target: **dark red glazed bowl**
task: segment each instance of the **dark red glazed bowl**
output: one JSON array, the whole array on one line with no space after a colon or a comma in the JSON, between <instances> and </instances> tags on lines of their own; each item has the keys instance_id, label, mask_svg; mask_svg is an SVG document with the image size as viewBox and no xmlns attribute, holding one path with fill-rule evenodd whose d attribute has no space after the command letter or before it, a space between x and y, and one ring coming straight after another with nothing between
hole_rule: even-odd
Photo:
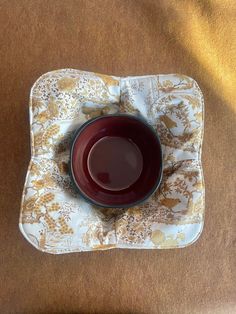
<instances>
[{"instance_id":1,"label":"dark red glazed bowl","mask_svg":"<svg viewBox=\"0 0 236 314\"><path fill-rule=\"evenodd\" d=\"M124 114L111 115L103 116L90 120L79 128L71 145L70 160L70 169L72 179L77 189L84 198L89 202L97 206L123 208L134 206L142 202L152 195L159 185L162 177L162 154L161 145L158 136L152 127L146 123L143 119L130 115Z\"/></svg>"}]
</instances>

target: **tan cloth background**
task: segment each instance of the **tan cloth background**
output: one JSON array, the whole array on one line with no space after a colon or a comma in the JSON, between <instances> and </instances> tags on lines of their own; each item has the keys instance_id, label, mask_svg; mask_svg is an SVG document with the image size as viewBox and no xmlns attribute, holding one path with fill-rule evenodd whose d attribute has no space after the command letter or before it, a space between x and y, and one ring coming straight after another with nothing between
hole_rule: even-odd
<instances>
[{"instance_id":1,"label":"tan cloth background","mask_svg":"<svg viewBox=\"0 0 236 314\"><path fill-rule=\"evenodd\" d=\"M235 119L236 115L235 70L236 43L235 38L236 5L234 0L190 1L112 1L107 0L91 1L50 0L38 1L0 0L0 89L1 101L0 124L1 128L0 137L1 146L0 155L0 225L1 249L0 262L0 313L40 314L53 313L182 313L236 313L235 238L235 176L236 144ZM206 186L206 215L204 232L195 244L182 250L150 251L122 250L54 256L41 253L24 240L18 229L18 220L23 184L30 156L28 110L29 90L35 80L45 71L68 67L122 76L178 72L191 76L197 80L205 96L206 109L205 134L203 152L203 161Z\"/></svg>"}]
</instances>

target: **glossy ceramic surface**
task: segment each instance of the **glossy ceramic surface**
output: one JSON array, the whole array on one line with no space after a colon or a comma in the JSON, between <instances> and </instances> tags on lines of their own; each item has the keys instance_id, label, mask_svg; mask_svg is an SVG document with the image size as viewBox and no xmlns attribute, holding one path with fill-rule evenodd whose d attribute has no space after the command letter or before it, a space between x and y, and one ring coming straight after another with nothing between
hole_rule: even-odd
<instances>
[{"instance_id":1,"label":"glossy ceramic surface","mask_svg":"<svg viewBox=\"0 0 236 314\"><path fill-rule=\"evenodd\" d=\"M143 157L137 145L130 139L114 136L107 136L102 138L92 147L88 156L88 162L87 162L89 173L93 180L100 186L105 189L113 191L119 191L128 188L137 181L140 176L143 169Z\"/></svg>"},{"instance_id":2,"label":"glossy ceramic surface","mask_svg":"<svg viewBox=\"0 0 236 314\"><path fill-rule=\"evenodd\" d=\"M144 201L155 191L160 182L162 174L162 155L160 142L158 137L153 128L143 120L130 115L107 115L89 121L78 130L71 147L71 160L70 165L72 178L78 190L84 198L96 205L106 207L129 207Z\"/></svg>"}]
</instances>

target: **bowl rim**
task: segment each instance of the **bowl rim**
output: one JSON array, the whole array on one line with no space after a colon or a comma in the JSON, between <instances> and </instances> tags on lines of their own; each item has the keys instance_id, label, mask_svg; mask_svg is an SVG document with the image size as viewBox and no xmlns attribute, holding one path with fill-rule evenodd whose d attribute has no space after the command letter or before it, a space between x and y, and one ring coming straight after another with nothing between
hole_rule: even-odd
<instances>
[{"instance_id":1,"label":"bowl rim","mask_svg":"<svg viewBox=\"0 0 236 314\"><path fill-rule=\"evenodd\" d=\"M141 204L147 200L159 187L162 181L163 173L163 152L160 139L157 132L154 129L145 119L144 117L140 116L141 117L130 114L122 113L117 113L113 114L109 114L97 117L90 119L84 123L76 130L70 145L69 166L69 174L72 180L72 182L77 191L84 200L91 204L99 207L108 208L130 208ZM131 203L111 206L113 205L103 204L95 201L88 196L82 191L77 182L74 174L73 167L73 161L72 163L74 147L77 139L84 129L91 124L92 124L99 120L106 118L112 118L114 117L126 117L140 122L146 125L156 138L160 148L160 168L159 175L154 186L152 188L143 198L137 201Z\"/></svg>"}]
</instances>

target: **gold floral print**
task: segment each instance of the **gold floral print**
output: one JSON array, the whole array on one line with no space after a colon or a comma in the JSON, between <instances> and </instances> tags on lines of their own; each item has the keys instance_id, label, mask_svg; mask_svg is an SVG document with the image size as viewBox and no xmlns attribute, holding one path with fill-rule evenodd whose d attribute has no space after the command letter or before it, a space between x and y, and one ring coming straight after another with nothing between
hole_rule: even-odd
<instances>
[{"instance_id":1,"label":"gold floral print","mask_svg":"<svg viewBox=\"0 0 236 314\"><path fill-rule=\"evenodd\" d=\"M95 245L91 248L94 250L100 250L109 249L116 248L116 245L112 244L104 244L106 245L102 244L98 244L100 245Z\"/></svg>"},{"instance_id":2,"label":"gold floral print","mask_svg":"<svg viewBox=\"0 0 236 314\"><path fill-rule=\"evenodd\" d=\"M56 211L57 211L61 208L60 207L59 203L53 203L47 208L49 212Z\"/></svg>"},{"instance_id":3,"label":"gold floral print","mask_svg":"<svg viewBox=\"0 0 236 314\"><path fill-rule=\"evenodd\" d=\"M43 103L40 99L36 98L32 98L31 102L30 103L32 107L33 111L34 111L43 107Z\"/></svg>"},{"instance_id":4,"label":"gold floral print","mask_svg":"<svg viewBox=\"0 0 236 314\"><path fill-rule=\"evenodd\" d=\"M46 204L52 201L53 199L54 201L54 196L55 198L54 194L50 193L47 193L43 195L40 197L39 203L42 204Z\"/></svg>"},{"instance_id":5,"label":"gold floral print","mask_svg":"<svg viewBox=\"0 0 236 314\"><path fill-rule=\"evenodd\" d=\"M39 248L44 249L46 244L46 233L42 231L39 233Z\"/></svg>"},{"instance_id":6,"label":"gold floral print","mask_svg":"<svg viewBox=\"0 0 236 314\"><path fill-rule=\"evenodd\" d=\"M72 251L104 249L117 247L166 248L185 246L196 238L202 227L204 216L204 185L201 167L200 154L203 131L203 101L201 93L195 81L183 75L164 75L130 78L120 78L93 73L67 69L51 72L41 77L34 86L30 103L31 118L32 150L33 154L23 194L20 223L28 238L43 251L54 253L60 253ZM160 187L144 204L128 209L100 209L85 203L74 190L70 179L68 166L70 146L75 130L87 120L99 116L118 112L144 116L159 134L163 150L163 179Z\"/></svg>"},{"instance_id":7,"label":"gold floral print","mask_svg":"<svg viewBox=\"0 0 236 314\"><path fill-rule=\"evenodd\" d=\"M47 153L54 147L54 143L53 142L56 138L57 137L60 130L60 126L56 124L54 124L46 128L42 128L43 130L44 131L37 132L34 136L34 142L35 146L34 146L36 154L37 153Z\"/></svg>"},{"instance_id":8,"label":"gold floral print","mask_svg":"<svg viewBox=\"0 0 236 314\"><path fill-rule=\"evenodd\" d=\"M68 92L73 90L76 86L76 79L67 77L63 78L58 81L58 88L63 91L67 91Z\"/></svg>"},{"instance_id":9,"label":"gold floral print","mask_svg":"<svg viewBox=\"0 0 236 314\"><path fill-rule=\"evenodd\" d=\"M59 230L62 234L73 234L73 229L68 226L66 222L64 217L61 216L58 220L58 222L59 222L61 226Z\"/></svg>"},{"instance_id":10,"label":"gold floral print","mask_svg":"<svg viewBox=\"0 0 236 314\"><path fill-rule=\"evenodd\" d=\"M43 189L45 187L52 188L50 187L55 187L56 183L53 179L49 173L45 174L42 178L43 179L32 180L32 184L33 188L35 188L37 190Z\"/></svg>"},{"instance_id":11,"label":"gold floral print","mask_svg":"<svg viewBox=\"0 0 236 314\"><path fill-rule=\"evenodd\" d=\"M160 116L160 120L166 125L166 127L170 129L173 128L177 127L177 123L167 116L163 115L164 116Z\"/></svg>"},{"instance_id":12,"label":"gold floral print","mask_svg":"<svg viewBox=\"0 0 236 314\"><path fill-rule=\"evenodd\" d=\"M176 246L178 247L182 240L183 241L185 238L185 234L183 233L177 233L177 235L173 235L171 234L167 236L166 237L165 233L159 230L156 230L152 232L151 240L156 246L160 246L163 248L167 248L171 247Z\"/></svg>"},{"instance_id":13,"label":"gold floral print","mask_svg":"<svg viewBox=\"0 0 236 314\"><path fill-rule=\"evenodd\" d=\"M180 199L170 198L165 198L161 200L160 203L162 205L169 208L173 208L180 203L181 203Z\"/></svg>"},{"instance_id":14,"label":"gold floral print","mask_svg":"<svg viewBox=\"0 0 236 314\"><path fill-rule=\"evenodd\" d=\"M123 113L135 114L139 113L139 110L134 107L131 103L132 102L126 101L124 100L120 105L120 112Z\"/></svg>"},{"instance_id":15,"label":"gold floral print","mask_svg":"<svg viewBox=\"0 0 236 314\"><path fill-rule=\"evenodd\" d=\"M152 232L151 238L152 242L156 245L158 245L162 244L165 240L165 236L163 232L159 230L156 230Z\"/></svg>"},{"instance_id":16,"label":"gold floral print","mask_svg":"<svg viewBox=\"0 0 236 314\"><path fill-rule=\"evenodd\" d=\"M50 192L41 195L37 199L35 196L30 198L23 203L22 212L22 222L25 223L35 224L36 223L41 223L45 224L46 229L43 237L47 236L46 230L50 232L58 232L63 235L68 234L73 234L73 229L68 225L66 221L67 215L63 216L63 212L61 209L61 205L57 202L52 202L56 196ZM53 218L49 213L59 212L60 214L58 218Z\"/></svg>"},{"instance_id":17,"label":"gold floral print","mask_svg":"<svg viewBox=\"0 0 236 314\"><path fill-rule=\"evenodd\" d=\"M93 107L83 106L82 109L82 113L84 113L85 114L87 119L95 118L99 116L110 114L114 114L118 112L119 111L119 107L116 105L106 105L108 106Z\"/></svg>"},{"instance_id":18,"label":"gold floral print","mask_svg":"<svg viewBox=\"0 0 236 314\"><path fill-rule=\"evenodd\" d=\"M37 198L35 196L28 198L23 204L22 210L24 211L22 212L32 212L30 211L34 210L35 204Z\"/></svg>"},{"instance_id":19,"label":"gold floral print","mask_svg":"<svg viewBox=\"0 0 236 314\"><path fill-rule=\"evenodd\" d=\"M31 165L31 170L30 168L32 176L38 176L40 173L38 165L32 162Z\"/></svg>"},{"instance_id":20,"label":"gold floral print","mask_svg":"<svg viewBox=\"0 0 236 314\"><path fill-rule=\"evenodd\" d=\"M69 168L68 163L67 163L63 161L61 162L60 162L58 166L59 168L60 173L63 175L64 175L68 174L69 170Z\"/></svg>"},{"instance_id":21,"label":"gold floral print","mask_svg":"<svg viewBox=\"0 0 236 314\"><path fill-rule=\"evenodd\" d=\"M95 73L96 76L102 79L102 80L106 85L111 86L118 86L119 84L119 80L107 75L103 75L101 74Z\"/></svg>"}]
</instances>

